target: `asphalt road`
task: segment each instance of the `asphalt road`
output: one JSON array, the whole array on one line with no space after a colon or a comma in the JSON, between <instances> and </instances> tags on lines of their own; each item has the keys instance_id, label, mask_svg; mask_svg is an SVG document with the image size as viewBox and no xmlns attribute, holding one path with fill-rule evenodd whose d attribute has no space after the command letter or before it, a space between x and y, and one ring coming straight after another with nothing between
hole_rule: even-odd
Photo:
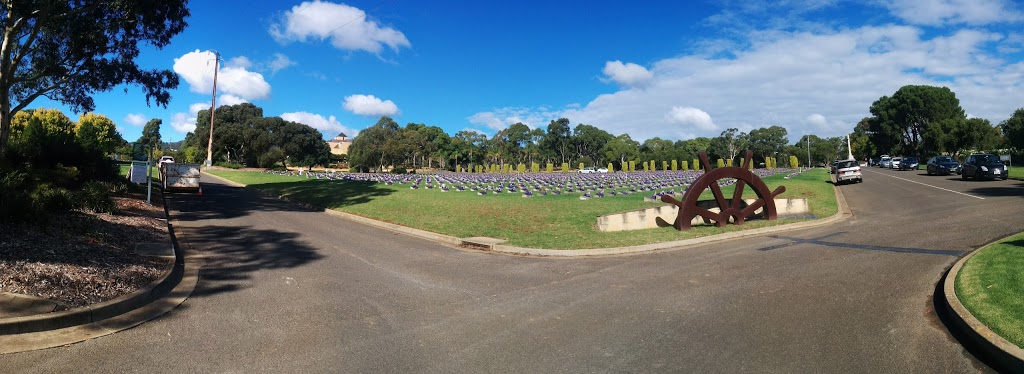
<instances>
[{"instance_id":1,"label":"asphalt road","mask_svg":"<svg viewBox=\"0 0 1024 374\"><path fill-rule=\"evenodd\" d=\"M871 372L988 372L952 337L933 311L932 296L944 272L965 252L1024 229L1021 213L1024 181L963 181L916 172L865 168L864 183L841 186L854 217L831 226L648 254L578 259L531 258L462 250L357 224L237 188L212 183L204 184L204 196L173 195L168 202L175 212L182 243L208 259L195 294L173 312L133 329L66 347L0 356L0 373L161 372L532 372Z\"/></svg>"}]
</instances>

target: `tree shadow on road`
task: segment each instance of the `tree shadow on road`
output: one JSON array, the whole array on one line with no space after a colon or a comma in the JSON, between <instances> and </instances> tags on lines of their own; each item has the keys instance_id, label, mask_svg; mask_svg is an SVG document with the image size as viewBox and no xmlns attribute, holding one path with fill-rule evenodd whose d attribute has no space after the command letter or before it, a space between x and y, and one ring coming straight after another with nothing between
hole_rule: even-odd
<instances>
[{"instance_id":1,"label":"tree shadow on road","mask_svg":"<svg viewBox=\"0 0 1024 374\"><path fill-rule=\"evenodd\" d=\"M976 181L973 180L965 182L978 182L965 192L967 193L979 196L988 197L1019 197L1024 198L1024 181L1009 180L983 181Z\"/></svg>"},{"instance_id":2,"label":"tree shadow on road","mask_svg":"<svg viewBox=\"0 0 1024 374\"><path fill-rule=\"evenodd\" d=\"M394 192L394 190L382 187L379 183L366 181L331 180L322 179L314 180L258 184L251 184L250 187L259 189L275 195L293 197L306 203L328 208L337 208L368 203L377 197L386 196Z\"/></svg>"},{"instance_id":3,"label":"tree shadow on road","mask_svg":"<svg viewBox=\"0 0 1024 374\"><path fill-rule=\"evenodd\" d=\"M294 268L307 265L324 257L313 247L298 240L298 233L256 229L233 226L199 226L179 228L179 241L190 251L189 255L199 255L204 257L204 264L200 274L202 280L192 294L195 298L236 291L248 287L254 274L268 270Z\"/></svg>"}]
</instances>

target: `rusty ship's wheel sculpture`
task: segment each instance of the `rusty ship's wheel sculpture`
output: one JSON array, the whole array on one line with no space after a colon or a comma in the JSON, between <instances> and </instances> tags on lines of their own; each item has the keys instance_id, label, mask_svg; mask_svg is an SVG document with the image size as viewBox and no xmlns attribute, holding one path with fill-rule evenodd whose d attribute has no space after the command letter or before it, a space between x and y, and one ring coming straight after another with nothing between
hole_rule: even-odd
<instances>
[{"instance_id":1,"label":"rusty ship's wheel sculpture","mask_svg":"<svg viewBox=\"0 0 1024 374\"><path fill-rule=\"evenodd\" d=\"M686 230L690 228L692 219L698 215L707 220L714 221L717 227L723 227L731 220L741 226L757 209L764 208L763 214L766 219L773 220L777 218L777 213L774 198L785 191L785 186L779 186L775 191L769 192L768 188L758 175L754 174L748 169L751 162L753 153L748 149L742 167L723 167L712 170L705 151L701 151L699 155L705 173L696 179L689 187L685 193L681 202L668 195L661 196L661 201L677 205L679 209L674 225L677 230ZM715 212L697 205L699 197L706 188L711 189L720 211ZM723 179L735 179L735 191L731 200L725 200L719 181ZM744 188L748 183L759 198L752 203L744 206L745 202L742 198Z\"/></svg>"}]
</instances>

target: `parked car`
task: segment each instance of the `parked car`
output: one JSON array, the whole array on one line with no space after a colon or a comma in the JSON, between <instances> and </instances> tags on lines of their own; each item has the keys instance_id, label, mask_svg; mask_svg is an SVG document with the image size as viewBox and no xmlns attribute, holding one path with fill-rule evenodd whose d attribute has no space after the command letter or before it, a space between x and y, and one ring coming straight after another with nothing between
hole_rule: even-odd
<instances>
[{"instance_id":1,"label":"parked car","mask_svg":"<svg viewBox=\"0 0 1024 374\"><path fill-rule=\"evenodd\" d=\"M883 155L880 159L878 166L884 168L891 168L891 157L887 155Z\"/></svg>"},{"instance_id":2,"label":"parked car","mask_svg":"<svg viewBox=\"0 0 1024 374\"><path fill-rule=\"evenodd\" d=\"M843 160L835 160L830 163L830 173L835 174L837 170L837 165Z\"/></svg>"},{"instance_id":3,"label":"parked car","mask_svg":"<svg viewBox=\"0 0 1024 374\"><path fill-rule=\"evenodd\" d=\"M586 167L578 170L578 173L586 174L589 173L593 173L598 172L592 167Z\"/></svg>"},{"instance_id":4,"label":"parked car","mask_svg":"<svg viewBox=\"0 0 1024 374\"><path fill-rule=\"evenodd\" d=\"M889 168L892 169L898 169L899 167L900 162L902 161L902 157L893 157L890 162Z\"/></svg>"},{"instance_id":5,"label":"parked car","mask_svg":"<svg viewBox=\"0 0 1024 374\"><path fill-rule=\"evenodd\" d=\"M929 159L926 167L928 175L947 175L960 172L960 163L951 157L945 156L936 156Z\"/></svg>"},{"instance_id":6,"label":"parked car","mask_svg":"<svg viewBox=\"0 0 1024 374\"><path fill-rule=\"evenodd\" d=\"M880 157L876 157L874 158L870 158L868 162L868 166L878 166L880 161Z\"/></svg>"},{"instance_id":7,"label":"parked car","mask_svg":"<svg viewBox=\"0 0 1024 374\"><path fill-rule=\"evenodd\" d=\"M863 179L859 162L855 160L846 160L842 161L838 161L836 165L835 178L835 183L851 182L863 182Z\"/></svg>"},{"instance_id":8,"label":"parked car","mask_svg":"<svg viewBox=\"0 0 1024 374\"><path fill-rule=\"evenodd\" d=\"M167 156L165 155L160 158L157 165L158 167L164 164L165 163L174 163L175 161L173 157L174 156Z\"/></svg>"},{"instance_id":9,"label":"parked car","mask_svg":"<svg viewBox=\"0 0 1024 374\"><path fill-rule=\"evenodd\" d=\"M913 157L904 157L900 162L898 168L900 170L918 170L919 164L918 160Z\"/></svg>"},{"instance_id":10,"label":"parked car","mask_svg":"<svg viewBox=\"0 0 1024 374\"><path fill-rule=\"evenodd\" d=\"M599 173L608 173L609 171L609 169L605 168L598 168L596 171Z\"/></svg>"},{"instance_id":11,"label":"parked car","mask_svg":"<svg viewBox=\"0 0 1024 374\"><path fill-rule=\"evenodd\" d=\"M1001 161L998 155L990 154L973 154L968 156L961 168L961 176L964 181L969 178L980 179L987 178L995 179L997 178L1005 180L1008 178L1006 166Z\"/></svg>"}]
</instances>

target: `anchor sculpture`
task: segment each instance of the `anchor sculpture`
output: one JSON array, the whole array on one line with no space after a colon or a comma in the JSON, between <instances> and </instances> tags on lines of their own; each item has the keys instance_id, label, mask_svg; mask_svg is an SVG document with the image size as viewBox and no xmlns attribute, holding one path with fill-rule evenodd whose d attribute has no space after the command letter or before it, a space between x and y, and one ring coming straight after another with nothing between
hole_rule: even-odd
<instances>
[{"instance_id":1,"label":"anchor sculpture","mask_svg":"<svg viewBox=\"0 0 1024 374\"><path fill-rule=\"evenodd\" d=\"M661 201L678 206L679 210L674 225L676 229L681 231L690 229L692 219L698 215L707 220L714 221L717 227L723 227L731 220L737 225L742 225L757 209L764 208L763 215L768 220L777 220L777 213L774 198L785 191L785 186L780 186L771 193L761 178L749 170L749 166L752 161L753 152L748 149L741 167L723 167L712 170L705 151L700 151L699 156L705 173L699 177L690 185L681 202L668 195L661 196ZM710 187L720 211L715 212L698 205L698 199L702 192ZM735 191L731 200L727 201L724 196L719 181L723 179L736 179ZM748 183L759 198L747 206L742 198L744 188Z\"/></svg>"}]
</instances>

